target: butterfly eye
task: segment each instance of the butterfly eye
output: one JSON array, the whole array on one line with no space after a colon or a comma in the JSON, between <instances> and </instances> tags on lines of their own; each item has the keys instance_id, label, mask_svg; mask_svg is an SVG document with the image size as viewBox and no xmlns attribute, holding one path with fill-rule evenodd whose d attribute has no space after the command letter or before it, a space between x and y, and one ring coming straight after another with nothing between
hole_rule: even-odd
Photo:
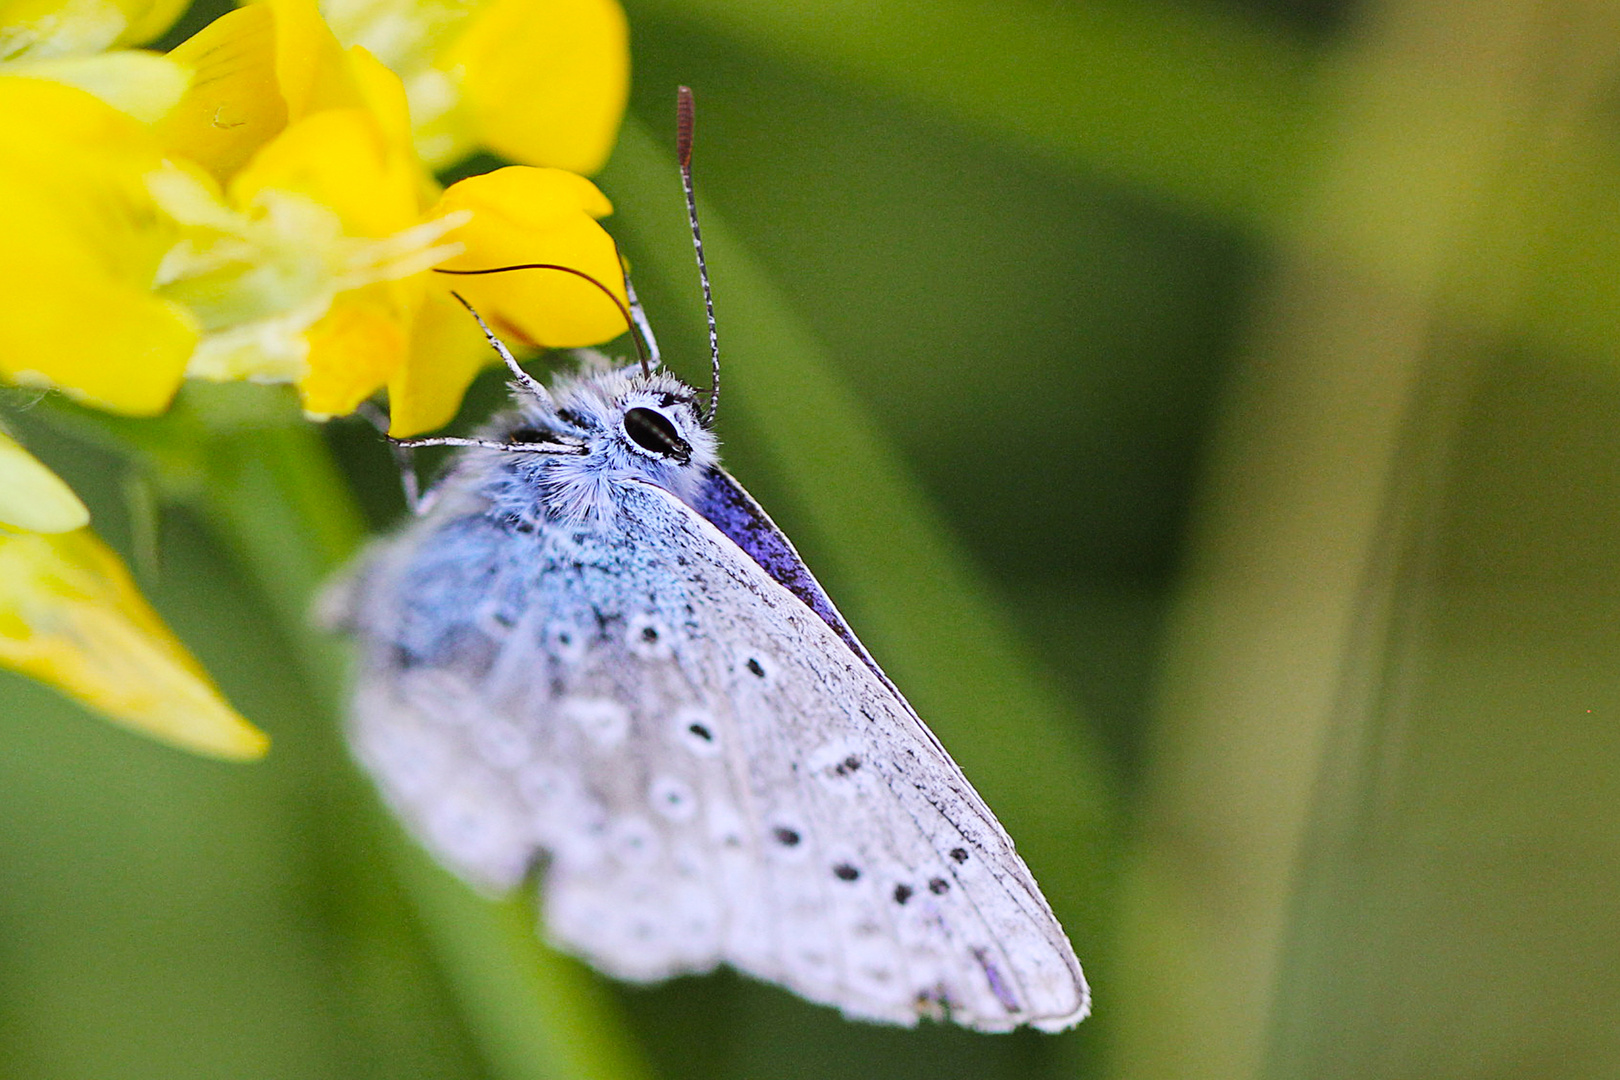
<instances>
[{"instance_id":1,"label":"butterfly eye","mask_svg":"<svg viewBox=\"0 0 1620 1080\"><path fill-rule=\"evenodd\" d=\"M678 433L672 421L658 411L643 407L631 408L625 413L623 421L624 430L631 440L644 450L656 456L670 458L684 465L691 457L691 447Z\"/></svg>"}]
</instances>

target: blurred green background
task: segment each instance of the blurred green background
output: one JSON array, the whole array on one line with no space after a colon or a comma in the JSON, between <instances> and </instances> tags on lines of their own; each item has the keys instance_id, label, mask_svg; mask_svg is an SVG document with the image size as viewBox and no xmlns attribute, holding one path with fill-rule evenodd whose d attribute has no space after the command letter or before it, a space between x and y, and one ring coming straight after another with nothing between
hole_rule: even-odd
<instances>
[{"instance_id":1,"label":"blurred green background","mask_svg":"<svg viewBox=\"0 0 1620 1080\"><path fill-rule=\"evenodd\" d=\"M631 121L600 183L672 367L701 384L706 374L700 307L671 152L675 84L699 95L697 170L728 380L720 428L729 464L792 536L857 629L998 812L1067 926L1095 987L1095 1017L1063 1037L874 1029L727 973L643 990L613 985L533 945L526 903L487 904L424 862L377 812L336 737L343 655L304 619L312 590L400 504L387 452L363 425L278 423L270 389L196 387L164 422L117 427L16 397L7 419L80 491L162 612L276 746L262 765L217 765L126 735L17 677L0 686L0 1075L31 1078L618 1077L1608 1077L1620 1063L1620 148L1620 6L1587 0L1104 2L633 0L635 84ZM499 400L494 377L469 398L467 425Z\"/></svg>"}]
</instances>

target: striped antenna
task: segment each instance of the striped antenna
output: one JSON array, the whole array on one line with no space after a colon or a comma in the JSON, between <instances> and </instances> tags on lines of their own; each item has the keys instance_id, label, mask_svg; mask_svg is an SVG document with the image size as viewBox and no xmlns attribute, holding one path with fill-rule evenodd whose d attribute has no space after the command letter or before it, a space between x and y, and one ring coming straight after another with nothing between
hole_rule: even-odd
<instances>
[{"instance_id":1,"label":"striped antenna","mask_svg":"<svg viewBox=\"0 0 1620 1080\"><path fill-rule=\"evenodd\" d=\"M628 307L615 296L607 286L587 273L565 265L545 263L527 263L488 268L467 270L435 268L435 272L450 275L473 276L525 270L547 270L563 272L584 280L600 291L618 310L624 320L638 354L640 364L644 376L650 376L652 367L657 363L656 356L649 357L648 341L644 341L639 331L645 322L644 316L638 321L639 306L628 291L628 279L626 279L627 296L631 296L634 307ZM458 294L451 294L472 313L487 338L525 386L533 382L532 378L522 371L501 342L496 338L470 303Z\"/></svg>"},{"instance_id":2,"label":"striped antenna","mask_svg":"<svg viewBox=\"0 0 1620 1080\"><path fill-rule=\"evenodd\" d=\"M698 269L705 303L711 359L711 389L704 418L704 426L711 426L717 412L720 367L717 330L711 288L706 266L692 178L691 161L695 119L693 93L687 86L679 86L677 100L677 153Z\"/></svg>"}]
</instances>

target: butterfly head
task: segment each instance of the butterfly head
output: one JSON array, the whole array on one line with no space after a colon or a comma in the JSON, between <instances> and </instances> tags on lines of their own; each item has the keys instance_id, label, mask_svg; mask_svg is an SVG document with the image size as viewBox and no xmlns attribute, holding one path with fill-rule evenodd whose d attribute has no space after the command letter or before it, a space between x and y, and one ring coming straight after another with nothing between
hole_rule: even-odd
<instances>
[{"instance_id":1,"label":"butterfly head","mask_svg":"<svg viewBox=\"0 0 1620 1080\"><path fill-rule=\"evenodd\" d=\"M613 485L634 479L652 483L689 499L718 460L716 437L705 427L699 399L694 389L670 373L657 369L645 375L638 366L614 369L589 356L577 377L561 379L551 388L548 401L536 399L519 390L520 407L495 434L509 444L562 442L579 448L576 452L520 455L521 468L534 470L546 491L546 512L569 521L612 513Z\"/></svg>"}]
</instances>

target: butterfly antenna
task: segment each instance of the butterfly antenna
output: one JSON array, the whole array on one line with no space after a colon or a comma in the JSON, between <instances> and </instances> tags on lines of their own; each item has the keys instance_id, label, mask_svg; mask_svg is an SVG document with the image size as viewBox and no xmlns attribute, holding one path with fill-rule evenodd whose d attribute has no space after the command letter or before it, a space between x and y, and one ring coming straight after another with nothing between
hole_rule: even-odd
<instances>
[{"instance_id":1,"label":"butterfly antenna","mask_svg":"<svg viewBox=\"0 0 1620 1080\"><path fill-rule=\"evenodd\" d=\"M623 279L629 304L629 311L634 323L634 329L646 346L648 362L653 369L661 365L661 354L649 322L626 268Z\"/></svg>"},{"instance_id":2,"label":"butterfly antenna","mask_svg":"<svg viewBox=\"0 0 1620 1080\"><path fill-rule=\"evenodd\" d=\"M651 376L651 368L657 361L649 357L648 348L640 333L645 317L638 322L631 310L604 284L591 275L572 267L559 264L529 263L470 270L434 268L436 273L466 276L492 274L523 270L551 270L570 274L591 284L605 295L616 307L624 320L634 342L643 374ZM464 298L452 292L458 301L471 312L488 339L523 385L532 389L541 386L517 366L509 351L490 330L479 315ZM542 397L547 397L542 388L540 392Z\"/></svg>"},{"instance_id":3,"label":"butterfly antenna","mask_svg":"<svg viewBox=\"0 0 1620 1080\"><path fill-rule=\"evenodd\" d=\"M711 389L704 419L705 426L712 425L717 411L720 380L719 376L720 368L717 330L711 288L705 260L691 170L691 157L695 119L693 94L689 87L679 86L677 100L677 153L690 226L705 304L711 359Z\"/></svg>"},{"instance_id":4,"label":"butterfly antenna","mask_svg":"<svg viewBox=\"0 0 1620 1080\"><path fill-rule=\"evenodd\" d=\"M522 369L509 349L484 321L476 309L460 294L452 290L450 295L465 308L472 316L488 341L501 358L517 383L548 405L552 404L549 392L543 385Z\"/></svg>"}]
</instances>

